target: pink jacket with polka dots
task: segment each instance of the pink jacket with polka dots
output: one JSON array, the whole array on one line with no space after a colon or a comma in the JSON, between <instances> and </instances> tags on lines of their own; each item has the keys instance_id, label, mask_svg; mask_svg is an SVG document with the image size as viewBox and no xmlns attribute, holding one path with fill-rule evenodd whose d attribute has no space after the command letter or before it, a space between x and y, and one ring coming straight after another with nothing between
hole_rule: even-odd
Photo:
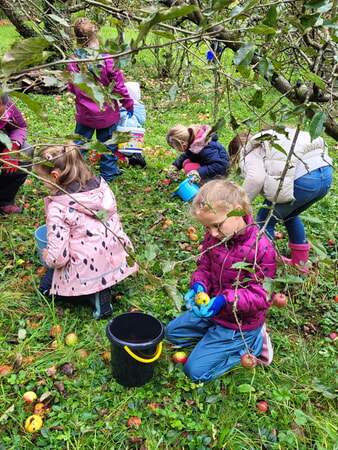
<instances>
[{"instance_id":1,"label":"pink jacket with polka dots","mask_svg":"<svg viewBox=\"0 0 338 450\"><path fill-rule=\"evenodd\" d=\"M98 187L69 195L53 195L45 198L45 207L47 219L47 248L48 252L46 262L48 266L55 269L50 293L65 296L76 296L94 293L100 291L117 283L139 269L137 265L129 266L126 259L128 255L125 249L133 248L129 239L123 230L117 210L116 201L113 193L107 183L101 178L98 182ZM94 216L93 212L103 219L103 223Z\"/></svg>"},{"instance_id":2,"label":"pink jacket with polka dots","mask_svg":"<svg viewBox=\"0 0 338 450\"><path fill-rule=\"evenodd\" d=\"M240 328L244 331L250 331L256 329L264 324L267 311L271 304L271 300L268 296L263 284L265 277L274 278L276 273L276 252L271 242L263 235L258 239L259 228L253 224L251 216L247 215L244 219L248 225L243 234L235 236L225 244L215 245L220 242L217 238L212 237L210 233L206 232L197 269L193 274L191 280L191 286L196 282L202 283L211 298L223 294L227 299L226 306L222 308L217 315L213 317L214 321L227 328L238 330ZM248 269L232 267L236 263L248 263Z\"/></svg>"}]
</instances>

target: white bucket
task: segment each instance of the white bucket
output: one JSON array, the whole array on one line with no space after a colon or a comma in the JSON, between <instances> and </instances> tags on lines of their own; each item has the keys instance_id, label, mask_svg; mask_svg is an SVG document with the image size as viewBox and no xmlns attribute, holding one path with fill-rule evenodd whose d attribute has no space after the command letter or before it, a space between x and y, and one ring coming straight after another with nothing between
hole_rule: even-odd
<instances>
[{"instance_id":1,"label":"white bucket","mask_svg":"<svg viewBox=\"0 0 338 450\"><path fill-rule=\"evenodd\" d=\"M132 137L126 142L122 142L118 144L118 151L123 154L128 155L135 153L142 153L143 141L145 132L144 128L118 126L116 130L117 132L126 133L128 132L132 134Z\"/></svg>"}]
</instances>

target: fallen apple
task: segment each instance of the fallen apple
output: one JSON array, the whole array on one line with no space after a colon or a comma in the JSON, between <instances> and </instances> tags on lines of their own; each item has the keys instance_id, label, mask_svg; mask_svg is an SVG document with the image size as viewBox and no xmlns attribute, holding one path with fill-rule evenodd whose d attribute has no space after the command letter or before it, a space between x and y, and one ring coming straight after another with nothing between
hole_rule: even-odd
<instances>
[{"instance_id":1,"label":"fallen apple","mask_svg":"<svg viewBox=\"0 0 338 450\"><path fill-rule=\"evenodd\" d=\"M332 339L330 340L335 341L338 337L337 333L333 332L332 332L328 335L329 339Z\"/></svg>"},{"instance_id":2,"label":"fallen apple","mask_svg":"<svg viewBox=\"0 0 338 450\"><path fill-rule=\"evenodd\" d=\"M171 183L171 180L167 179L163 179L163 180L158 181L163 184L168 185Z\"/></svg>"},{"instance_id":3,"label":"fallen apple","mask_svg":"<svg viewBox=\"0 0 338 450\"><path fill-rule=\"evenodd\" d=\"M258 410L262 412L266 412L269 408L267 402L263 401L259 401L256 406Z\"/></svg>"},{"instance_id":4,"label":"fallen apple","mask_svg":"<svg viewBox=\"0 0 338 450\"><path fill-rule=\"evenodd\" d=\"M40 402L34 405L34 410L33 414L36 415L41 415L44 411L44 405L45 407L44 403Z\"/></svg>"},{"instance_id":5,"label":"fallen apple","mask_svg":"<svg viewBox=\"0 0 338 450\"><path fill-rule=\"evenodd\" d=\"M78 341L78 335L72 332L66 335L65 340L66 345L71 346L72 346L76 345Z\"/></svg>"},{"instance_id":6,"label":"fallen apple","mask_svg":"<svg viewBox=\"0 0 338 450\"><path fill-rule=\"evenodd\" d=\"M84 359L84 358L88 357L88 351L84 349L80 349L76 351L76 353L80 359Z\"/></svg>"},{"instance_id":7,"label":"fallen apple","mask_svg":"<svg viewBox=\"0 0 338 450\"><path fill-rule=\"evenodd\" d=\"M277 232L274 233L274 239L277 240L283 239L284 237L282 233L277 231Z\"/></svg>"},{"instance_id":8,"label":"fallen apple","mask_svg":"<svg viewBox=\"0 0 338 450\"><path fill-rule=\"evenodd\" d=\"M13 366L6 364L0 366L0 375L6 375L11 372L12 372L13 368Z\"/></svg>"},{"instance_id":9,"label":"fallen apple","mask_svg":"<svg viewBox=\"0 0 338 450\"><path fill-rule=\"evenodd\" d=\"M49 333L51 337L55 339L55 338L58 334L62 333L62 329L61 325L57 324L56 324L52 326Z\"/></svg>"},{"instance_id":10,"label":"fallen apple","mask_svg":"<svg viewBox=\"0 0 338 450\"><path fill-rule=\"evenodd\" d=\"M242 355L240 360L241 364L246 370L250 370L254 368L257 364L257 358L253 355L249 353L245 353L247 354Z\"/></svg>"},{"instance_id":11,"label":"fallen apple","mask_svg":"<svg viewBox=\"0 0 338 450\"><path fill-rule=\"evenodd\" d=\"M185 364L188 359L188 355L183 351L179 351L173 354L175 355L172 356L172 360L175 364L182 363L180 364Z\"/></svg>"},{"instance_id":12,"label":"fallen apple","mask_svg":"<svg viewBox=\"0 0 338 450\"><path fill-rule=\"evenodd\" d=\"M274 294L272 301L275 306L279 308L285 307L287 305L288 299L285 295L281 293Z\"/></svg>"},{"instance_id":13,"label":"fallen apple","mask_svg":"<svg viewBox=\"0 0 338 450\"><path fill-rule=\"evenodd\" d=\"M334 300L336 302L338 302L338 295L335 295Z\"/></svg>"},{"instance_id":14,"label":"fallen apple","mask_svg":"<svg viewBox=\"0 0 338 450\"><path fill-rule=\"evenodd\" d=\"M30 433L33 433L41 429L43 425L43 421L41 417L39 415L35 415L35 414L26 419L24 426L25 430Z\"/></svg>"},{"instance_id":15,"label":"fallen apple","mask_svg":"<svg viewBox=\"0 0 338 450\"><path fill-rule=\"evenodd\" d=\"M189 226L187 229L188 233L195 233L196 232L196 228L192 226Z\"/></svg>"},{"instance_id":16,"label":"fallen apple","mask_svg":"<svg viewBox=\"0 0 338 450\"><path fill-rule=\"evenodd\" d=\"M196 305L201 306L203 304L207 305L210 302L210 298L208 294L204 292L199 292L195 297L195 301Z\"/></svg>"},{"instance_id":17,"label":"fallen apple","mask_svg":"<svg viewBox=\"0 0 338 450\"><path fill-rule=\"evenodd\" d=\"M195 233L189 233L188 238L193 241L197 241L199 238L197 234Z\"/></svg>"},{"instance_id":18,"label":"fallen apple","mask_svg":"<svg viewBox=\"0 0 338 450\"><path fill-rule=\"evenodd\" d=\"M31 391L28 391L24 393L23 398L26 403L33 403L37 398L37 396L35 392Z\"/></svg>"},{"instance_id":19,"label":"fallen apple","mask_svg":"<svg viewBox=\"0 0 338 450\"><path fill-rule=\"evenodd\" d=\"M137 426L137 427L141 425L141 420L140 418L136 416L137 417L132 417L127 420L127 426L130 427Z\"/></svg>"}]
</instances>

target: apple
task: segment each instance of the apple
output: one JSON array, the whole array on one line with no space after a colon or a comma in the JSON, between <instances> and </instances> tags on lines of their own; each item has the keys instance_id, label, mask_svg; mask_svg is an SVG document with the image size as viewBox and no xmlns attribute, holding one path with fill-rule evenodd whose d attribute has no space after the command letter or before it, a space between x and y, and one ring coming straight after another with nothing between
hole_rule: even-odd
<instances>
[{"instance_id":1,"label":"apple","mask_svg":"<svg viewBox=\"0 0 338 450\"><path fill-rule=\"evenodd\" d=\"M253 355L249 353L247 353L242 355L240 360L241 364L246 370L250 370L254 368L257 364L257 358Z\"/></svg>"},{"instance_id":2,"label":"apple","mask_svg":"<svg viewBox=\"0 0 338 450\"><path fill-rule=\"evenodd\" d=\"M188 238L193 241L197 241L199 238L197 234L195 233L189 233Z\"/></svg>"},{"instance_id":3,"label":"apple","mask_svg":"<svg viewBox=\"0 0 338 450\"><path fill-rule=\"evenodd\" d=\"M24 393L23 398L26 403L33 403L37 398L37 396L35 392L31 391L28 391Z\"/></svg>"},{"instance_id":4,"label":"apple","mask_svg":"<svg viewBox=\"0 0 338 450\"><path fill-rule=\"evenodd\" d=\"M0 366L0 375L6 375L12 371L13 369L14 368L10 365L6 364Z\"/></svg>"},{"instance_id":5,"label":"apple","mask_svg":"<svg viewBox=\"0 0 338 450\"><path fill-rule=\"evenodd\" d=\"M195 233L196 232L196 228L192 226L191 226L187 228L187 232L190 233Z\"/></svg>"},{"instance_id":6,"label":"apple","mask_svg":"<svg viewBox=\"0 0 338 450\"><path fill-rule=\"evenodd\" d=\"M182 363L180 364L185 364L188 358L188 355L183 351L179 351L173 354L175 355L172 356L172 360L175 364Z\"/></svg>"},{"instance_id":7,"label":"apple","mask_svg":"<svg viewBox=\"0 0 338 450\"><path fill-rule=\"evenodd\" d=\"M334 301L337 302L338 302L338 296L337 294L334 298Z\"/></svg>"},{"instance_id":8,"label":"apple","mask_svg":"<svg viewBox=\"0 0 338 450\"><path fill-rule=\"evenodd\" d=\"M76 351L76 353L80 359L84 359L84 358L88 357L88 351L84 349L80 349Z\"/></svg>"},{"instance_id":9,"label":"apple","mask_svg":"<svg viewBox=\"0 0 338 450\"><path fill-rule=\"evenodd\" d=\"M137 417L130 417L127 421L127 425L128 427L132 427L137 426L137 427L141 425L141 420L140 418L136 416Z\"/></svg>"},{"instance_id":10,"label":"apple","mask_svg":"<svg viewBox=\"0 0 338 450\"><path fill-rule=\"evenodd\" d=\"M109 351L103 353L103 359L106 360L104 361L108 363L111 357L111 352L107 352Z\"/></svg>"},{"instance_id":11,"label":"apple","mask_svg":"<svg viewBox=\"0 0 338 450\"><path fill-rule=\"evenodd\" d=\"M168 185L172 182L168 179L162 179L164 180L160 180L160 183L167 185Z\"/></svg>"},{"instance_id":12,"label":"apple","mask_svg":"<svg viewBox=\"0 0 338 450\"><path fill-rule=\"evenodd\" d=\"M278 293L273 296L272 301L275 306L279 308L285 307L287 305L288 299L285 295L281 293Z\"/></svg>"},{"instance_id":13,"label":"apple","mask_svg":"<svg viewBox=\"0 0 338 450\"><path fill-rule=\"evenodd\" d=\"M78 341L78 335L72 332L66 335L65 340L66 345L71 346L72 346L76 345Z\"/></svg>"},{"instance_id":14,"label":"apple","mask_svg":"<svg viewBox=\"0 0 338 450\"><path fill-rule=\"evenodd\" d=\"M256 406L256 408L260 411L265 413L269 408L267 402L263 401L259 401Z\"/></svg>"},{"instance_id":15,"label":"apple","mask_svg":"<svg viewBox=\"0 0 338 450\"><path fill-rule=\"evenodd\" d=\"M201 306L201 304L209 305L207 304L210 302L210 298L208 294L204 292L199 292L195 297L195 301L196 305Z\"/></svg>"},{"instance_id":16,"label":"apple","mask_svg":"<svg viewBox=\"0 0 338 450\"><path fill-rule=\"evenodd\" d=\"M57 324L56 324L52 326L49 333L51 337L55 339L55 338L58 334L62 333L62 329L61 325Z\"/></svg>"},{"instance_id":17,"label":"apple","mask_svg":"<svg viewBox=\"0 0 338 450\"><path fill-rule=\"evenodd\" d=\"M337 333L333 332L332 332L328 335L329 339L332 339L330 340L335 341L338 337Z\"/></svg>"},{"instance_id":18,"label":"apple","mask_svg":"<svg viewBox=\"0 0 338 450\"><path fill-rule=\"evenodd\" d=\"M43 425L43 421L41 417L38 415L32 415L26 419L24 426L25 430L30 433L33 433L41 429Z\"/></svg>"},{"instance_id":19,"label":"apple","mask_svg":"<svg viewBox=\"0 0 338 450\"><path fill-rule=\"evenodd\" d=\"M335 245L335 241L331 239L328 239L327 243L330 245Z\"/></svg>"},{"instance_id":20,"label":"apple","mask_svg":"<svg viewBox=\"0 0 338 450\"><path fill-rule=\"evenodd\" d=\"M45 407L44 403L40 402L36 404L35 403L34 410L33 414L36 415L41 415L44 411L44 405Z\"/></svg>"},{"instance_id":21,"label":"apple","mask_svg":"<svg viewBox=\"0 0 338 450\"><path fill-rule=\"evenodd\" d=\"M277 232L274 233L274 239L277 240L283 239L284 237L282 233L277 231Z\"/></svg>"}]
</instances>

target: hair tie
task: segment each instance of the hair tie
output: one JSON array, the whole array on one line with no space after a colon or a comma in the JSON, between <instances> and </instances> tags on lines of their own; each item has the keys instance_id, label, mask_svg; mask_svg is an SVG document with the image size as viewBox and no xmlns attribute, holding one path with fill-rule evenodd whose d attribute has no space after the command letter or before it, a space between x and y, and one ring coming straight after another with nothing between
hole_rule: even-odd
<instances>
[{"instance_id":1,"label":"hair tie","mask_svg":"<svg viewBox=\"0 0 338 450\"><path fill-rule=\"evenodd\" d=\"M172 143L172 138L170 135L168 138L168 142L171 143Z\"/></svg>"},{"instance_id":2,"label":"hair tie","mask_svg":"<svg viewBox=\"0 0 338 450\"><path fill-rule=\"evenodd\" d=\"M62 153L66 153L66 148L64 145L62 148Z\"/></svg>"},{"instance_id":3,"label":"hair tie","mask_svg":"<svg viewBox=\"0 0 338 450\"><path fill-rule=\"evenodd\" d=\"M45 158L47 161L51 161L53 158L51 154L47 153L46 152Z\"/></svg>"}]
</instances>

